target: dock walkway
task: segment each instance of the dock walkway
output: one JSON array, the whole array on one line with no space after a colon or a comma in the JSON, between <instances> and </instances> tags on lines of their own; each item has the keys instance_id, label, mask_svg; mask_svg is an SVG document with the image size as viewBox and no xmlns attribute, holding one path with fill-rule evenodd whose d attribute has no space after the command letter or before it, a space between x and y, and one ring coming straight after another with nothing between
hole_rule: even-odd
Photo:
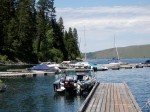
<instances>
[{"instance_id":1,"label":"dock walkway","mask_svg":"<svg viewBox=\"0 0 150 112\"><path fill-rule=\"evenodd\" d=\"M56 73L52 72L46 72L40 73L36 73L24 72L26 73L22 72L0 72L0 78L7 78L20 77L29 77L42 76L53 75Z\"/></svg>"},{"instance_id":2,"label":"dock walkway","mask_svg":"<svg viewBox=\"0 0 150 112\"><path fill-rule=\"evenodd\" d=\"M79 110L79 112L141 112L141 111L133 96L128 87L126 83L97 83L93 88L89 95L88 95L86 99L83 103Z\"/></svg>"}]
</instances>

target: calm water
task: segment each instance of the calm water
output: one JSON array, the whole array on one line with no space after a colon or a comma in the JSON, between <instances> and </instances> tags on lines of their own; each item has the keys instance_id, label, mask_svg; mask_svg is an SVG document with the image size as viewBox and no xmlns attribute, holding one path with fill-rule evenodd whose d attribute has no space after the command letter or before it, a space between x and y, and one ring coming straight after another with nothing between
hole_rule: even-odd
<instances>
[{"instance_id":1,"label":"calm water","mask_svg":"<svg viewBox=\"0 0 150 112\"><path fill-rule=\"evenodd\" d=\"M146 103L148 99L149 97L150 99L150 68L136 68L132 69L124 69L113 71L115 70L111 70L104 72L98 72L97 76L97 80L101 82L114 82L112 83L117 82L115 83L119 82L120 83L124 81L126 82L137 102L142 109L143 112L150 112L147 107L143 108L143 107Z\"/></svg>"},{"instance_id":2,"label":"calm water","mask_svg":"<svg viewBox=\"0 0 150 112\"><path fill-rule=\"evenodd\" d=\"M6 92L2 93L0 93L0 112L77 112L78 110L85 98L85 96L69 96L55 95L53 91L53 83L55 79L55 76L40 76L42 77L37 76L39 77L29 78L18 78L6 79L2 80L7 84L8 87ZM123 69L115 71L111 70L102 72L97 72L97 81L102 82L121 82L125 81L129 87L135 98L140 107L142 108L150 97L150 68L136 68L132 69ZM144 112L148 112L148 108L143 108L142 111ZM96 62L100 62L99 60Z\"/></svg>"},{"instance_id":3,"label":"calm water","mask_svg":"<svg viewBox=\"0 0 150 112\"><path fill-rule=\"evenodd\" d=\"M120 59L121 62L128 63L143 63L147 60L150 60L150 58L137 58L133 59ZM111 62L112 59L92 59L88 60L89 62L97 64L109 64L107 63Z\"/></svg>"},{"instance_id":4,"label":"calm water","mask_svg":"<svg viewBox=\"0 0 150 112\"><path fill-rule=\"evenodd\" d=\"M0 112L62 112L62 110L65 112L71 112L69 111L76 112L82 103L84 101L85 97L75 96L59 96L54 94L53 89L53 83L55 79L55 76L40 76L42 77L26 78L20 78L6 79L2 80L7 84L8 87L6 92L2 93L0 93Z\"/></svg>"}]
</instances>

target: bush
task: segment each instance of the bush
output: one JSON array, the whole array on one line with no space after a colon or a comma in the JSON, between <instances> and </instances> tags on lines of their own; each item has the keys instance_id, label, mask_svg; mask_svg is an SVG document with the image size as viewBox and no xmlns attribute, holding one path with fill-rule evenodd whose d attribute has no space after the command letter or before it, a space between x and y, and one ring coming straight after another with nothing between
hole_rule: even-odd
<instances>
[{"instance_id":1,"label":"bush","mask_svg":"<svg viewBox=\"0 0 150 112\"><path fill-rule=\"evenodd\" d=\"M2 63L6 63L4 62L8 61L8 56L4 55L0 55L0 62Z\"/></svg>"},{"instance_id":2,"label":"bush","mask_svg":"<svg viewBox=\"0 0 150 112\"><path fill-rule=\"evenodd\" d=\"M62 62L63 60L63 55L61 51L57 49L54 48L50 50L49 53L49 58L50 56L52 60L56 62Z\"/></svg>"}]
</instances>

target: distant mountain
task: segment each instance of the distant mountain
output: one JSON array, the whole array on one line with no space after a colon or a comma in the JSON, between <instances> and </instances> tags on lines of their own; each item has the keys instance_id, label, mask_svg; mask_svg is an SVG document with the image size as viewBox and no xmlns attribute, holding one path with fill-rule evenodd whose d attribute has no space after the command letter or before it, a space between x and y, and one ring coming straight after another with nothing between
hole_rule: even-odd
<instances>
[{"instance_id":1,"label":"distant mountain","mask_svg":"<svg viewBox=\"0 0 150 112\"><path fill-rule=\"evenodd\" d=\"M120 47L116 48L118 49L118 51L120 58L150 58L150 44L146 45L140 45L132 46L124 47ZM114 48L109 48L111 49L108 49L100 51L87 53L87 58L91 59L92 57L92 59L95 58L111 58L116 57L116 53Z\"/></svg>"}]
</instances>

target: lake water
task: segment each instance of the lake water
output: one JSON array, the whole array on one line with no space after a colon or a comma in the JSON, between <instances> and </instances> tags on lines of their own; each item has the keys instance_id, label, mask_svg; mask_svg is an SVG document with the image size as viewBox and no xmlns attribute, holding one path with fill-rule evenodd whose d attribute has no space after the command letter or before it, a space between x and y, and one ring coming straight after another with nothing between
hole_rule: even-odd
<instances>
[{"instance_id":1,"label":"lake water","mask_svg":"<svg viewBox=\"0 0 150 112\"><path fill-rule=\"evenodd\" d=\"M0 112L77 112L83 101L85 100L86 96L72 96L66 95L68 96L59 95L55 95L53 89L53 83L55 79L55 78L54 74L53 76L39 76L31 78L19 78L3 79L3 80L7 85L7 91L3 93L0 93ZM147 107L142 108L150 97L150 68L146 67L144 68L124 69L113 71L115 70L111 70L102 72L96 72L97 81L102 82L111 82L115 83L115 82L119 83L125 81L130 89L137 102L142 109L143 112L149 112ZM101 61L106 61L104 60L89 60L92 62L101 63ZM144 61L146 60L140 60L142 61L140 62ZM128 62L130 61L132 60L128 60Z\"/></svg>"}]
</instances>

